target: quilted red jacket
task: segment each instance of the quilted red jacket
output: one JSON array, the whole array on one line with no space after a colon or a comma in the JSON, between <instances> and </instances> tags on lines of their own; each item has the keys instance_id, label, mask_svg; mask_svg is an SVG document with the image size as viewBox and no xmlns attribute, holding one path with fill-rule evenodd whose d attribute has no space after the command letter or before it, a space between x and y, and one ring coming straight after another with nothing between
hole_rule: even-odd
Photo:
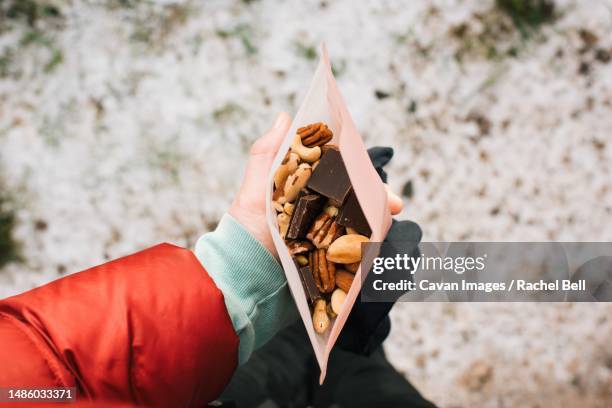
<instances>
[{"instance_id":1,"label":"quilted red jacket","mask_svg":"<svg viewBox=\"0 0 612 408\"><path fill-rule=\"evenodd\" d=\"M77 387L77 406L85 406L92 401L122 404L165 406L188 406L201 407L218 396L229 381L237 365L238 339L225 306L223 296L191 251L167 244L162 244L138 253L68 276L22 294L0 301L0 387Z\"/></svg>"}]
</instances>

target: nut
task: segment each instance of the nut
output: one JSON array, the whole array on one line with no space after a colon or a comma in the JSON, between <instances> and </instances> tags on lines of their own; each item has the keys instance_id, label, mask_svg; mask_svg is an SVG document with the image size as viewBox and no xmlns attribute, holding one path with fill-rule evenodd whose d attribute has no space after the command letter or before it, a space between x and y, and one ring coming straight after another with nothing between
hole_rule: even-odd
<instances>
[{"instance_id":1,"label":"nut","mask_svg":"<svg viewBox=\"0 0 612 408\"><path fill-rule=\"evenodd\" d=\"M339 235L340 228L337 224L334 219L324 212L317 217L311 227L306 236L317 248L328 248L330 245Z\"/></svg>"},{"instance_id":2,"label":"nut","mask_svg":"<svg viewBox=\"0 0 612 408\"><path fill-rule=\"evenodd\" d=\"M299 163L299 156L294 153L288 152L281 164L276 171L274 178L274 184L277 189L283 187L286 180L288 176L294 172L297 168Z\"/></svg>"},{"instance_id":3,"label":"nut","mask_svg":"<svg viewBox=\"0 0 612 408\"><path fill-rule=\"evenodd\" d=\"M353 273L353 274L357 272L358 268L359 268L360 262L354 262L356 263L345 264L344 267L347 271Z\"/></svg>"},{"instance_id":4,"label":"nut","mask_svg":"<svg viewBox=\"0 0 612 408\"><path fill-rule=\"evenodd\" d=\"M303 163L297 167L294 173L288 176L284 186L284 191L283 195L279 200L280 203L284 204L295 200L300 190L305 187L311 175L312 170L309 164Z\"/></svg>"},{"instance_id":5,"label":"nut","mask_svg":"<svg viewBox=\"0 0 612 408\"><path fill-rule=\"evenodd\" d=\"M319 146L311 147L307 147L302 144L301 140L299 135L296 135L293 142L291 146L291 151L298 155L303 161L310 163L317 161L321 155L321 149Z\"/></svg>"},{"instance_id":6,"label":"nut","mask_svg":"<svg viewBox=\"0 0 612 408\"><path fill-rule=\"evenodd\" d=\"M283 193L284 188L274 188L274 190L272 196L272 200L282 206L282 204L280 204L279 200L281 200Z\"/></svg>"},{"instance_id":7,"label":"nut","mask_svg":"<svg viewBox=\"0 0 612 408\"><path fill-rule=\"evenodd\" d=\"M338 288L332 293L331 297L330 304L332 312L336 315L340 314L341 311L345 301L347 294L344 290Z\"/></svg>"},{"instance_id":8,"label":"nut","mask_svg":"<svg viewBox=\"0 0 612 408\"><path fill-rule=\"evenodd\" d=\"M290 218L290 216L285 213L281 213L277 215L277 220L279 227L279 231L282 238L284 239L289 226Z\"/></svg>"},{"instance_id":9,"label":"nut","mask_svg":"<svg viewBox=\"0 0 612 408\"><path fill-rule=\"evenodd\" d=\"M332 307L331 302L326 304L326 311L329 317L332 319L336 317L337 317L337 313L333 311Z\"/></svg>"},{"instance_id":10,"label":"nut","mask_svg":"<svg viewBox=\"0 0 612 408\"><path fill-rule=\"evenodd\" d=\"M312 318L313 322L313 326L315 331L320 334L324 333L328 329L330 322L330 320L326 312L326 303L324 299L318 299L315 304Z\"/></svg>"},{"instance_id":11,"label":"nut","mask_svg":"<svg viewBox=\"0 0 612 408\"><path fill-rule=\"evenodd\" d=\"M287 202L287 203L284 204L283 208L284 212L288 214L288 215L292 215L295 207L295 204Z\"/></svg>"},{"instance_id":12,"label":"nut","mask_svg":"<svg viewBox=\"0 0 612 408\"><path fill-rule=\"evenodd\" d=\"M334 241L329 247L326 255L328 260L337 263L347 264L348 263L353 263L361 261L361 243L370 241L364 235L352 234L341 236Z\"/></svg>"},{"instance_id":13,"label":"nut","mask_svg":"<svg viewBox=\"0 0 612 408\"><path fill-rule=\"evenodd\" d=\"M354 278L353 274L344 270L340 269L336 271L335 279L335 283L337 287L348 293L353 282Z\"/></svg>"},{"instance_id":14,"label":"nut","mask_svg":"<svg viewBox=\"0 0 612 408\"><path fill-rule=\"evenodd\" d=\"M327 125L321 122L316 123L312 124L299 128L296 133L300 136L302 144L308 147L321 146L325 144L331 140L333 136L333 132L327 127Z\"/></svg>"},{"instance_id":15,"label":"nut","mask_svg":"<svg viewBox=\"0 0 612 408\"><path fill-rule=\"evenodd\" d=\"M338 208L332 205L328 205L324 208L324 212L330 216L331 217L336 217L338 214Z\"/></svg>"},{"instance_id":16,"label":"nut","mask_svg":"<svg viewBox=\"0 0 612 408\"><path fill-rule=\"evenodd\" d=\"M310 242L306 241L290 241L286 243L286 244L290 254L295 255L302 254L314 249L314 247Z\"/></svg>"},{"instance_id":17,"label":"nut","mask_svg":"<svg viewBox=\"0 0 612 408\"><path fill-rule=\"evenodd\" d=\"M304 266L308 265L308 259L306 256L302 255L297 255L295 258L295 259L300 266Z\"/></svg>"},{"instance_id":18,"label":"nut","mask_svg":"<svg viewBox=\"0 0 612 408\"><path fill-rule=\"evenodd\" d=\"M330 293L335 288L335 264L332 262L326 259L326 249L318 249L311 252L309 261L310 269L319 290L323 293Z\"/></svg>"},{"instance_id":19,"label":"nut","mask_svg":"<svg viewBox=\"0 0 612 408\"><path fill-rule=\"evenodd\" d=\"M278 201L274 200L273 199L272 204L273 208L278 212L284 212L283 204L282 206Z\"/></svg>"}]
</instances>

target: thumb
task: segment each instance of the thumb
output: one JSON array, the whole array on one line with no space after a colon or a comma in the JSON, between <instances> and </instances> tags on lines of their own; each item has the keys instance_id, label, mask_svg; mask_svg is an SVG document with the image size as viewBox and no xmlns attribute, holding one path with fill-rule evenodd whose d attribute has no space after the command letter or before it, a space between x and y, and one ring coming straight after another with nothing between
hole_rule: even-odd
<instances>
[{"instance_id":1,"label":"thumb","mask_svg":"<svg viewBox=\"0 0 612 408\"><path fill-rule=\"evenodd\" d=\"M251 149L242 184L240 189L229 209L229 213L261 243L274 255L275 249L268 228L265 215L266 205L266 184L271 165L284 137L287 133L291 124L291 119L287 113L281 113L277 116L273 126L267 133L255 142Z\"/></svg>"},{"instance_id":2,"label":"thumb","mask_svg":"<svg viewBox=\"0 0 612 408\"><path fill-rule=\"evenodd\" d=\"M250 151L250 157L257 156L266 155L273 157L276 153L291 124L291 117L286 113L281 111L277 116L271 129L254 143Z\"/></svg>"},{"instance_id":3,"label":"thumb","mask_svg":"<svg viewBox=\"0 0 612 408\"><path fill-rule=\"evenodd\" d=\"M403 202L401 198L395 194L387 184L384 184L385 187L387 192L389 209L392 215L396 215L400 213L402 211L403 207Z\"/></svg>"},{"instance_id":4,"label":"thumb","mask_svg":"<svg viewBox=\"0 0 612 408\"><path fill-rule=\"evenodd\" d=\"M260 208L265 209L265 183L273 161L276 154L291 124L291 119L288 114L283 112L278 114L274 124L270 130L254 143L250 151L249 157L239 197L242 200L249 202L256 208Z\"/></svg>"}]
</instances>

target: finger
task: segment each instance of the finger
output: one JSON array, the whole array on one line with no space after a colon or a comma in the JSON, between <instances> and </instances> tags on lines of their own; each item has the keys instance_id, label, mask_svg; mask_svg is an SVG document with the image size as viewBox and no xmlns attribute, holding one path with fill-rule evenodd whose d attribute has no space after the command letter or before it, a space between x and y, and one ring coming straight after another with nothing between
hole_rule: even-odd
<instances>
[{"instance_id":1,"label":"finger","mask_svg":"<svg viewBox=\"0 0 612 408\"><path fill-rule=\"evenodd\" d=\"M376 168L381 168L388 164L392 158L394 154L393 148L384 146L376 146L368 149L368 155L369 155L373 165Z\"/></svg>"},{"instance_id":2,"label":"finger","mask_svg":"<svg viewBox=\"0 0 612 408\"><path fill-rule=\"evenodd\" d=\"M271 129L254 143L249 154L253 156L267 155L272 156L277 152L279 147L291 124L291 117L286 113L281 111L277 116Z\"/></svg>"},{"instance_id":3,"label":"finger","mask_svg":"<svg viewBox=\"0 0 612 408\"><path fill-rule=\"evenodd\" d=\"M401 212L403 208L403 202L400 197L395 194L390 188L387 184L384 184L385 187L387 192L388 198L388 203L389 209L392 215L395 215Z\"/></svg>"},{"instance_id":4,"label":"finger","mask_svg":"<svg viewBox=\"0 0 612 408\"><path fill-rule=\"evenodd\" d=\"M241 195L251 198L259 198L259 201L263 202L265 194L265 183L275 156L291 124L291 118L285 112L278 114L273 126L270 130L254 143L251 149L241 189Z\"/></svg>"}]
</instances>

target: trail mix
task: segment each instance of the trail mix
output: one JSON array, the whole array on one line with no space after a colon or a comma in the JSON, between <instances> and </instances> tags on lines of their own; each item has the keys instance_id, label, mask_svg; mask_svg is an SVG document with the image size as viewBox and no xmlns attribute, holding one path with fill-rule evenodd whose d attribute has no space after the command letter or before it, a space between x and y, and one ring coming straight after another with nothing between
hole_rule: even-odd
<instances>
[{"instance_id":1,"label":"trail mix","mask_svg":"<svg viewBox=\"0 0 612 408\"><path fill-rule=\"evenodd\" d=\"M312 318L315 331L321 335L330 327L330 320L339 314L361 261L361 243L369 240L371 230L354 192L338 147L330 143L334 134L325 123L319 122L298 129L290 149L274 175L273 205L276 211L279 230L296 265L308 300L313 312Z\"/></svg>"}]
</instances>

